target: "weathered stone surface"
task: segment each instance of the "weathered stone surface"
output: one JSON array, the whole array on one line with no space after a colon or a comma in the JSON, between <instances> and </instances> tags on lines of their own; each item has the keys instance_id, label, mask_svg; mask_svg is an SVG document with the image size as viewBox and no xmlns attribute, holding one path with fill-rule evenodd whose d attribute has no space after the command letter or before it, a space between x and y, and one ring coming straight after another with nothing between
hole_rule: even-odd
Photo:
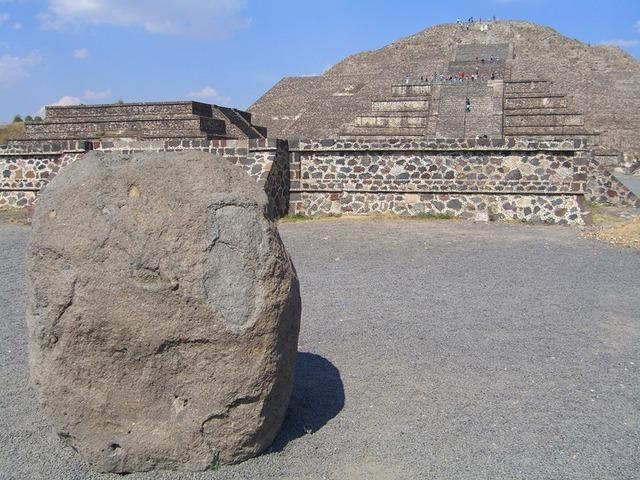
<instances>
[{"instance_id":1,"label":"weathered stone surface","mask_svg":"<svg viewBox=\"0 0 640 480\"><path fill-rule=\"evenodd\" d=\"M495 70L497 79L522 81L519 86L505 86L507 96L521 97L510 101L512 107L530 107L514 109L510 112L529 125L535 125L535 120L520 116L524 113L540 113L540 105L549 113L557 113L553 106L567 105L564 113L584 112L584 125L569 129L576 119L559 117L561 128L526 129L505 125L505 134L532 137L573 138L577 131L603 132L596 140L604 149L622 151L634 158L640 158L640 100L637 95L640 78L640 63L632 56L615 47L590 46L566 37L549 28L522 21L490 22L488 30L481 30L482 23L474 23L467 31L454 24L437 25L409 37L399 39L380 49L350 56L318 76L284 78L249 108L258 122L267 126L272 137L293 139L338 137L358 116L371 115L372 101L389 98L392 88L407 89L416 84L425 91L411 93L430 97L432 105L427 128L417 135L453 137L487 134L491 137L498 134L500 105L494 105L486 81ZM433 74L473 73L478 66L482 82L459 84L419 85L421 75L432 81ZM464 123L464 129L460 131L464 101L467 96L471 98L472 110ZM491 54L496 55L498 62L479 63L475 57L485 58ZM392 135L409 136L411 128L402 128ZM541 92L540 99L522 100L525 95L535 96ZM545 117L544 124L550 127L555 123ZM553 93L567 94L554 100ZM408 74L411 86L403 86ZM393 134L376 131L373 136Z\"/></svg>"},{"instance_id":2,"label":"weathered stone surface","mask_svg":"<svg viewBox=\"0 0 640 480\"><path fill-rule=\"evenodd\" d=\"M67 167L43 192L35 213L28 255L28 320L32 376L46 411L61 438L101 471L122 472L161 469L203 470L219 463L236 463L259 453L271 443L283 420L291 390L299 327L300 305L299 288L295 271L273 223L265 218L266 195L242 169L209 154L194 151L181 153L139 153L128 156L93 153Z\"/></svg>"}]
</instances>

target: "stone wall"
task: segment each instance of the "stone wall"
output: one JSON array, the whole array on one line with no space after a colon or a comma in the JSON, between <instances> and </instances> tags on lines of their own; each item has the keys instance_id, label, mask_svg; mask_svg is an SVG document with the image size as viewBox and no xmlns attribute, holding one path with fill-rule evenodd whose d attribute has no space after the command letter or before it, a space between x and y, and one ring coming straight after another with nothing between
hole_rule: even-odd
<instances>
[{"instance_id":1,"label":"stone wall","mask_svg":"<svg viewBox=\"0 0 640 480\"><path fill-rule=\"evenodd\" d=\"M89 150L115 152L200 150L229 158L262 184L269 199L269 214L275 218L290 212L308 215L339 213L365 214L390 212L405 215L424 214L472 217L479 212L487 212L492 218L563 224L582 224L588 221L586 201L617 205L640 206L640 201L595 159L585 140L539 141L514 138L504 139L423 140L394 138L366 139L361 137L352 139L305 140L289 142L270 139L224 140L204 140L200 139L139 141L130 140L82 142L51 142L27 146L0 147L0 208L24 208L34 203L38 192L63 166L80 159Z\"/></svg>"},{"instance_id":2,"label":"stone wall","mask_svg":"<svg viewBox=\"0 0 640 480\"><path fill-rule=\"evenodd\" d=\"M472 218L479 212L486 212L491 220L513 220L532 223L554 223L566 225L570 224L581 225L587 222L587 208L581 195L505 195L475 194L393 193L379 192L375 193L339 192L328 194L317 192L303 192L297 197L305 215L350 214L360 215L389 213L408 216L422 215L433 216Z\"/></svg>"},{"instance_id":3,"label":"stone wall","mask_svg":"<svg viewBox=\"0 0 640 480\"><path fill-rule=\"evenodd\" d=\"M583 141L573 140L564 142L490 139L466 140L409 140L393 139L368 141L360 139L301 141L291 143L291 212L309 215L337 213L360 214L390 212L407 215L420 213L472 217L479 211L485 211L495 218L539 222L569 224L583 224L588 221L585 192L592 155Z\"/></svg>"},{"instance_id":4,"label":"stone wall","mask_svg":"<svg viewBox=\"0 0 640 480\"><path fill-rule=\"evenodd\" d=\"M86 142L77 142L69 141L43 144L38 146L25 148L14 146L0 145L0 209L9 208L26 208L34 202L37 194L60 169L84 155L89 146Z\"/></svg>"},{"instance_id":5,"label":"stone wall","mask_svg":"<svg viewBox=\"0 0 640 480\"><path fill-rule=\"evenodd\" d=\"M620 207L631 207L640 208L640 199L619 180L615 176L607 167L594 158L590 165L588 180L585 187L587 199L591 202L603 205L610 205Z\"/></svg>"},{"instance_id":6,"label":"stone wall","mask_svg":"<svg viewBox=\"0 0 640 480\"><path fill-rule=\"evenodd\" d=\"M198 150L229 158L234 163L242 167L258 182L263 185L269 199L268 214L275 219L287 213L289 201L289 160L287 142L269 139L223 140L192 140L158 141L129 141L125 140L84 142L49 142L38 145L20 146L0 146L0 170L3 176L0 186L0 208L27 208L35 202L39 191L66 165L81 158L89 150L129 153L141 151L165 151Z\"/></svg>"}]
</instances>

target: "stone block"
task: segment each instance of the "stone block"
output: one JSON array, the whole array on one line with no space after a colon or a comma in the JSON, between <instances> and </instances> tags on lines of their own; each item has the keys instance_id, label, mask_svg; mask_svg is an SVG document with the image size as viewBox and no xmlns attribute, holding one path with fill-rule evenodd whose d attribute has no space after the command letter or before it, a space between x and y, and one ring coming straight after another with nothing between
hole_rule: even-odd
<instances>
[{"instance_id":1,"label":"stone block","mask_svg":"<svg viewBox=\"0 0 640 480\"><path fill-rule=\"evenodd\" d=\"M41 195L35 214L27 259L28 283L27 318L33 383L59 436L99 471L120 473L153 470L207 470L221 463L236 463L258 454L272 442L284 417L292 386L300 316L299 288L295 271L273 223L266 217L267 199L260 187L240 168L223 159L200 152L134 154L130 157L94 152L63 170Z\"/></svg>"}]
</instances>

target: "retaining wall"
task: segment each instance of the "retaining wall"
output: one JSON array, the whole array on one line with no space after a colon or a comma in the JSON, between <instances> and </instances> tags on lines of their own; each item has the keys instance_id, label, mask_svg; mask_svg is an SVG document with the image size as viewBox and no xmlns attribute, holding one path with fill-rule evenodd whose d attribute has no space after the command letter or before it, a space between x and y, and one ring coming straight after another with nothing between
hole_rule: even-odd
<instances>
[{"instance_id":1,"label":"retaining wall","mask_svg":"<svg viewBox=\"0 0 640 480\"><path fill-rule=\"evenodd\" d=\"M507 139L420 140L395 138L375 139L304 140L289 142L271 139L227 140L183 140L67 142L51 142L29 145L0 146L0 208L25 208L36 202L37 194L60 169L92 150L116 152L201 150L229 158L262 184L269 199L269 215L275 218L290 213L317 215L336 213L368 214L390 212L403 215L427 214L472 217L481 211L496 219L580 225L589 221L586 201L640 206L640 201L603 166L597 162L586 140L542 141L513 138Z\"/></svg>"},{"instance_id":2,"label":"retaining wall","mask_svg":"<svg viewBox=\"0 0 640 480\"><path fill-rule=\"evenodd\" d=\"M196 140L148 141L60 142L49 142L38 145L19 146L21 145L0 146L0 171L2 175L0 186L0 208L26 208L35 203L38 193L57 173L64 166L74 161L80 161L87 152L93 150L109 152L131 153L145 151L168 151L199 150L225 157L243 168L264 187L269 200L268 213L273 219L286 214L289 202L289 171L287 142L277 140L249 139L247 140Z\"/></svg>"},{"instance_id":3,"label":"retaining wall","mask_svg":"<svg viewBox=\"0 0 640 480\"><path fill-rule=\"evenodd\" d=\"M585 224L588 220L585 192L592 154L583 140L559 141L530 141L517 139L441 140L426 141L394 139L380 140L345 139L341 140L303 140L290 143L291 157L291 201L290 212L311 215L337 213L361 214L390 212L409 215L421 213L473 217L479 211L487 211L493 218L564 224Z\"/></svg>"}]
</instances>

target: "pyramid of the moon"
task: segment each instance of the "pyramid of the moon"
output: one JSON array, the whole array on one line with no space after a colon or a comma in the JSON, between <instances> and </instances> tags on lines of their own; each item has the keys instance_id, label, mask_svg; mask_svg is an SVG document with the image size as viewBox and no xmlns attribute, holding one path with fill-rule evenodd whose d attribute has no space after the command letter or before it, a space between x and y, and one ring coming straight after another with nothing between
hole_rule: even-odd
<instances>
[{"instance_id":1,"label":"pyramid of the moon","mask_svg":"<svg viewBox=\"0 0 640 480\"><path fill-rule=\"evenodd\" d=\"M260 123L266 126L272 136L288 139L365 136L390 136L440 138L517 137L553 139L588 138L597 150L615 150L637 158L640 154L640 62L617 47L588 45L566 37L552 29L521 21L501 21L460 26L448 24L433 27L379 49L350 56L319 76L284 78L248 109Z\"/></svg>"}]
</instances>

